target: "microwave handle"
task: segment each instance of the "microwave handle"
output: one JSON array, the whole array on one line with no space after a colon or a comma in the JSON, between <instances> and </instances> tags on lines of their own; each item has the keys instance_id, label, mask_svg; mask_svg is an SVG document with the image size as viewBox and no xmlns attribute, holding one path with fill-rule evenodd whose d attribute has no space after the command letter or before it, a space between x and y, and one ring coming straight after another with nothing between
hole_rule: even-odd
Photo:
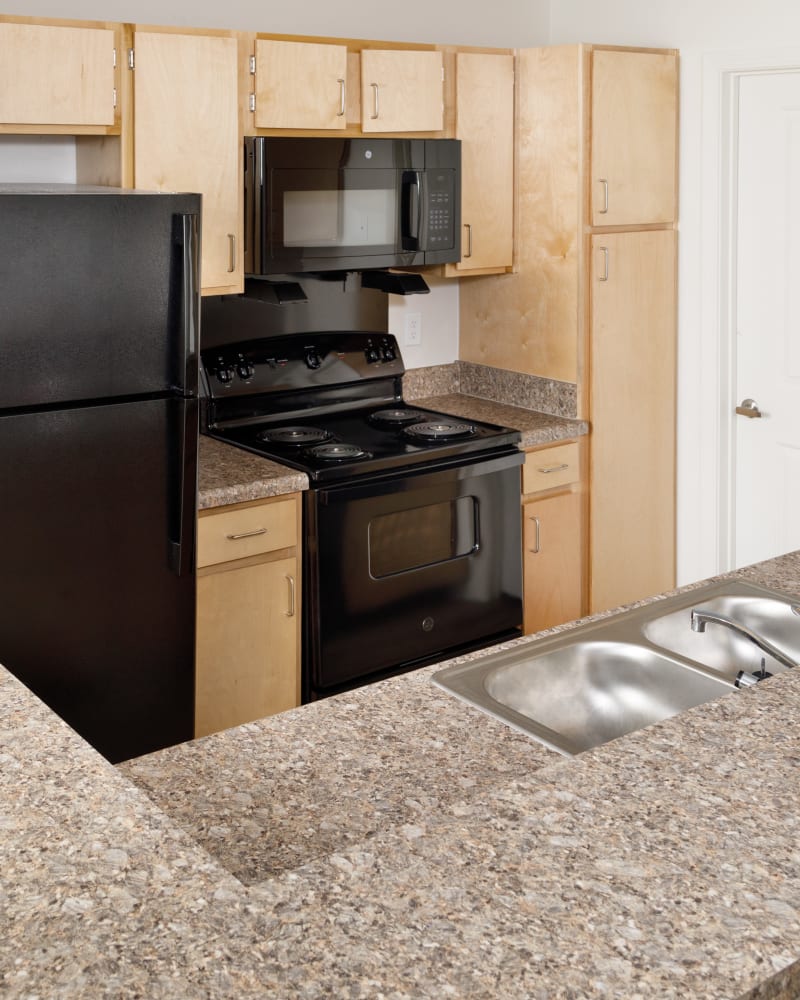
<instances>
[{"instance_id":1,"label":"microwave handle","mask_svg":"<svg viewBox=\"0 0 800 1000\"><path fill-rule=\"evenodd\" d=\"M402 187L401 206L401 238L403 250L420 250L420 237L422 210L422 179L419 171L403 171L401 183Z\"/></svg>"}]
</instances>

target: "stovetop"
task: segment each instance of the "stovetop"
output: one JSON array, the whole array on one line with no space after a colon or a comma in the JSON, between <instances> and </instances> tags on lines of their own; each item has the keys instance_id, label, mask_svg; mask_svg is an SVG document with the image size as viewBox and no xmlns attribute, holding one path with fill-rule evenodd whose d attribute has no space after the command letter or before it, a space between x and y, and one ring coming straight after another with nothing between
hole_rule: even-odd
<instances>
[{"instance_id":1,"label":"stovetop","mask_svg":"<svg viewBox=\"0 0 800 1000\"><path fill-rule=\"evenodd\" d=\"M273 338L237 344L225 349L201 353L208 405L205 433L309 474L312 483L349 480L368 475L446 461L450 463L487 451L515 449L521 437L517 430L469 420L416 407L402 399L403 363L395 338L387 334L351 333Z\"/></svg>"}]
</instances>

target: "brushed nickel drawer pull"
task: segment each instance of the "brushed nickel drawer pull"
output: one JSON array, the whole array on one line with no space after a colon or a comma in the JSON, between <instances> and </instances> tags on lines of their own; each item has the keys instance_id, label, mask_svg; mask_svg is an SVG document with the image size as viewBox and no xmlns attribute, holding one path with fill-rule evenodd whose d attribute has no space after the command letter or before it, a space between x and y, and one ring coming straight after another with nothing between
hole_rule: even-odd
<instances>
[{"instance_id":1,"label":"brushed nickel drawer pull","mask_svg":"<svg viewBox=\"0 0 800 1000\"><path fill-rule=\"evenodd\" d=\"M563 463L548 467L540 467L536 470L542 474L549 474L562 471L567 470L569 467L568 463Z\"/></svg>"},{"instance_id":2,"label":"brushed nickel drawer pull","mask_svg":"<svg viewBox=\"0 0 800 1000\"><path fill-rule=\"evenodd\" d=\"M267 533L268 529L264 527L254 529L244 532L233 534L227 534L227 540L238 540L251 537L263 535Z\"/></svg>"},{"instance_id":3,"label":"brushed nickel drawer pull","mask_svg":"<svg viewBox=\"0 0 800 1000\"><path fill-rule=\"evenodd\" d=\"M374 105L374 112L369 116L373 120L379 119L379 85L376 83L371 83L371 88L373 89Z\"/></svg>"},{"instance_id":4,"label":"brushed nickel drawer pull","mask_svg":"<svg viewBox=\"0 0 800 1000\"><path fill-rule=\"evenodd\" d=\"M294 617L296 613L296 583L294 577L291 575L287 574L285 578L289 584L289 611L286 613L288 617Z\"/></svg>"},{"instance_id":5,"label":"brushed nickel drawer pull","mask_svg":"<svg viewBox=\"0 0 800 1000\"><path fill-rule=\"evenodd\" d=\"M228 234L229 248L229 260L228 273L233 273L236 268L236 239L235 234Z\"/></svg>"},{"instance_id":6,"label":"brushed nickel drawer pull","mask_svg":"<svg viewBox=\"0 0 800 1000\"><path fill-rule=\"evenodd\" d=\"M536 554L540 553L540 537L541 533L540 520L539 516L531 516L530 519L534 524L535 528L535 540L534 547L530 549L531 553Z\"/></svg>"},{"instance_id":7,"label":"brushed nickel drawer pull","mask_svg":"<svg viewBox=\"0 0 800 1000\"><path fill-rule=\"evenodd\" d=\"M471 258L473 254L472 224L466 223L465 222L464 227L467 231L467 250L464 254L464 258Z\"/></svg>"},{"instance_id":8,"label":"brushed nickel drawer pull","mask_svg":"<svg viewBox=\"0 0 800 1000\"><path fill-rule=\"evenodd\" d=\"M340 78L337 80L340 90L340 109L337 113L337 117L343 117L346 113L346 83L344 79Z\"/></svg>"}]
</instances>

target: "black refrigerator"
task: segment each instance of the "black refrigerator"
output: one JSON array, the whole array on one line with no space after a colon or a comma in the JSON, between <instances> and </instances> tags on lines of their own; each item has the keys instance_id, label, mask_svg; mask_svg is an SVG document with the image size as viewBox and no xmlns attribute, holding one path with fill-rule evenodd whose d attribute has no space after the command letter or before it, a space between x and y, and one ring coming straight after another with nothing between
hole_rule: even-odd
<instances>
[{"instance_id":1,"label":"black refrigerator","mask_svg":"<svg viewBox=\"0 0 800 1000\"><path fill-rule=\"evenodd\" d=\"M0 661L112 763L192 738L194 705L195 556L198 428L197 369L199 282L200 196L79 187L0 185Z\"/></svg>"}]
</instances>

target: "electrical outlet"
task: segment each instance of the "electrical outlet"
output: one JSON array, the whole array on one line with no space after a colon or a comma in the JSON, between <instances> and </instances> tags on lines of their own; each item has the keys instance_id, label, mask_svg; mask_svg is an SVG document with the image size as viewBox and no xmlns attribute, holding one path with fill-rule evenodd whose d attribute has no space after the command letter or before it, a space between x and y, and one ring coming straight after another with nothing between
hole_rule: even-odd
<instances>
[{"instance_id":1,"label":"electrical outlet","mask_svg":"<svg viewBox=\"0 0 800 1000\"><path fill-rule=\"evenodd\" d=\"M417 312L410 312L405 314L404 344L407 346L417 346L421 344L422 340L422 320L421 313Z\"/></svg>"}]
</instances>

